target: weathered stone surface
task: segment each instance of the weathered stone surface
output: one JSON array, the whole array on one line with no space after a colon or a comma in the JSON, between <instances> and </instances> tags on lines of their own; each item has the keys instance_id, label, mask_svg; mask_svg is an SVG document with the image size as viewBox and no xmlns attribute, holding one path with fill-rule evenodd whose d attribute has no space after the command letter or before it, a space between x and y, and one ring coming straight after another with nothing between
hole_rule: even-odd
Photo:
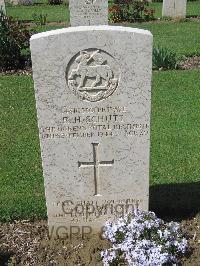
<instances>
[{"instance_id":1,"label":"weathered stone surface","mask_svg":"<svg viewBox=\"0 0 200 266\"><path fill-rule=\"evenodd\" d=\"M5 1L4 0L0 0L0 10L1 10L5 11L3 12L6 13L5 5Z\"/></svg>"},{"instance_id":2,"label":"weathered stone surface","mask_svg":"<svg viewBox=\"0 0 200 266\"><path fill-rule=\"evenodd\" d=\"M181 18L185 18L186 16L186 12L187 0L163 0L163 4L162 15L164 17Z\"/></svg>"},{"instance_id":3,"label":"weathered stone surface","mask_svg":"<svg viewBox=\"0 0 200 266\"><path fill-rule=\"evenodd\" d=\"M69 0L70 16L71 27L72 26L81 26L100 25L107 25L108 23L108 0Z\"/></svg>"},{"instance_id":4,"label":"weathered stone surface","mask_svg":"<svg viewBox=\"0 0 200 266\"><path fill-rule=\"evenodd\" d=\"M32 36L31 41L31 48L38 119L47 204L48 216L50 231L62 236L76 225L80 233L86 226L90 227L93 233L98 232L106 220L125 214L132 206L147 210L149 193L149 158L150 136L150 112L152 53L152 35L147 31L132 28L103 26L90 26L64 29L42 33Z\"/></svg>"},{"instance_id":5,"label":"weathered stone surface","mask_svg":"<svg viewBox=\"0 0 200 266\"><path fill-rule=\"evenodd\" d=\"M16 6L19 5L25 5L23 6L33 5L33 0L11 0L12 5Z\"/></svg>"}]
</instances>

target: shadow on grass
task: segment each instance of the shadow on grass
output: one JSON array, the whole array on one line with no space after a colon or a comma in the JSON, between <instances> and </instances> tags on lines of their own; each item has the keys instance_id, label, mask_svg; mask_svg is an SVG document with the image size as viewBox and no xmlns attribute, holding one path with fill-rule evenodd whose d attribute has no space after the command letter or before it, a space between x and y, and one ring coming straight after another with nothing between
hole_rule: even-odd
<instances>
[{"instance_id":1,"label":"shadow on grass","mask_svg":"<svg viewBox=\"0 0 200 266\"><path fill-rule=\"evenodd\" d=\"M200 210L200 181L195 183L170 184L150 186L150 210L155 212L158 216L166 220L170 220L179 221L185 219L190 218L196 215Z\"/></svg>"},{"instance_id":2,"label":"shadow on grass","mask_svg":"<svg viewBox=\"0 0 200 266\"><path fill-rule=\"evenodd\" d=\"M186 18L199 18L200 16L198 15L187 15Z\"/></svg>"}]
</instances>

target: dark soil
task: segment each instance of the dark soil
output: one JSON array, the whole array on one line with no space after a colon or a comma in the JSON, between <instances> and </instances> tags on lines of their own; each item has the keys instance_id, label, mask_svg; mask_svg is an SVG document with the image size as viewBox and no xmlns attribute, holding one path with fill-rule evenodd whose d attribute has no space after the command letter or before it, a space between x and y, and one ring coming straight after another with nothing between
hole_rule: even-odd
<instances>
[{"instance_id":1,"label":"dark soil","mask_svg":"<svg viewBox=\"0 0 200 266\"><path fill-rule=\"evenodd\" d=\"M29 67L28 67L24 69L8 70L0 70L0 74L5 75L24 75L31 76L32 74L32 69Z\"/></svg>"},{"instance_id":2,"label":"dark soil","mask_svg":"<svg viewBox=\"0 0 200 266\"><path fill-rule=\"evenodd\" d=\"M181 62L179 64L180 68L184 70L193 69L200 69L200 56L193 56L195 57L191 57L187 58Z\"/></svg>"},{"instance_id":3,"label":"dark soil","mask_svg":"<svg viewBox=\"0 0 200 266\"><path fill-rule=\"evenodd\" d=\"M50 266L59 265L63 266L84 265L101 265L100 256L100 251L108 246L107 242L98 236L94 236L88 239L76 238L74 235L71 239L61 240L50 240L48 237L47 222L45 221L32 222L28 221L15 221L14 223L8 224L0 224L0 266L7 265L19 265Z\"/></svg>"},{"instance_id":4,"label":"dark soil","mask_svg":"<svg viewBox=\"0 0 200 266\"><path fill-rule=\"evenodd\" d=\"M199 213L196 217L191 220L187 220L182 222L182 225L187 234L188 234L189 238L190 253L186 259L186 257L182 259L182 265L187 266L191 265L192 266L199 266L200 264L200 215Z\"/></svg>"},{"instance_id":5,"label":"dark soil","mask_svg":"<svg viewBox=\"0 0 200 266\"><path fill-rule=\"evenodd\" d=\"M75 265L84 266L90 265L91 266L98 266L102 265L100 258L100 251L109 247L109 243L96 235L85 239L80 238L78 239L74 237L72 239L60 240L50 240L48 237L47 222L45 221L32 222L28 221L15 221L14 223L8 224L4 223L0 224L0 266L10 265L32 265L36 266L38 265L42 266L51 265L71 266ZM193 252L186 257L182 259L182 265L200 265L200 214L193 218L194 219L182 221L184 231L188 234L190 247Z\"/></svg>"},{"instance_id":6,"label":"dark soil","mask_svg":"<svg viewBox=\"0 0 200 266\"><path fill-rule=\"evenodd\" d=\"M200 20L200 16L189 16L185 18L157 18L152 20L146 21L142 20L140 21L136 21L135 23L148 24L161 24L172 23L172 24L176 22L199 22ZM121 22L112 23L108 23L111 25L122 26L120 25L126 26L130 26L130 24L131 22L133 26L134 25L134 22L120 21Z\"/></svg>"}]
</instances>

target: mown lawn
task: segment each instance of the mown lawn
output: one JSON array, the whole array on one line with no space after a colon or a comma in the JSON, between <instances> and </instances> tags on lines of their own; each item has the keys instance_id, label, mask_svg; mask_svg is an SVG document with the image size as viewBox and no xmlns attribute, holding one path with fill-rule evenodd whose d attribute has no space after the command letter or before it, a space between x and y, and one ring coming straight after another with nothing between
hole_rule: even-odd
<instances>
[{"instance_id":1,"label":"mown lawn","mask_svg":"<svg viewBox=\"0 0 200 266\"><path fill-rule=\"evenodd\" d=\"M59 5L55 5L41 4L42 5L24 6L11 6L7 8L7 13L8 15L18 19L21 20L29 21L33 21L34 23L33 15L35 14L39 15L43 15L47 14L47 22L65 22L69 21L69 10L66 5L66 4Z\"/></svg>"},{"instance_id":2,"label":"mown lawn","mask_svg":"<svg viewBox=\"0 0 200 266\"><path fill-rule=\"evenodd\" d=\"M152 23L134 24L129 25L129 26L134 27L150 30L153 35L154 39L154 46L157 46L166 47L176 52L178 56L189 55L195 54L196 53L200 54L200 22L180 22L174 23L170 22L166 22L164 23L156 24Z\"/></svg>"},{"instance_id":3,"label":"mown lawn","mask_svg":"<svg viewBox=\"0 0 200 266\"><path fill-rule=\"evenodd\" d=\"M22 218L24 217L45 216L44 189L41 165L36 117L35 103L32 78L25 76L0 76L0 119L1 123L0 144L1 149L0 162L0 219Z\"/></svg>"},{"instance_id":4,"label":"mown lawn","mask_svg":"<svg viewBox=\"0 0 200 266\"><path fill-rule=\"evenodd\" d=\"M125 26L136 27L150 30L154 37L154 45L157 46L166 47L176 52L178 57L185 55L191 55L200 53L200 23L196 21L197 22L181 22L163 21L158 22L144 23L122 24ZM66 1L60 6L56 6L48 5L46 0L37 0L34 2L38 4L31 6L8 6L7 10L7 14L19 19L24 20L33 20L33 13L38 15L43 14L47 14L47 22L55 22L54 25L36 26L33 22L31 26L35 32L39 32L46 31L54 29L63 28L66 25L67 27L69 20L69 10L67 6ZM187 5L187 9L188 15L200 15L200 0L195 1L189 1ZM150 3L150 6L156 9L156 17L161 17L161 11L162 3ZM64 26L57 24L59 22L65 22L66 24Z\"/></svg>"},{"instance_id":5,"label":"mown lawn","mask_svg":"<svg viewBox=\"0 0 200 266\"><path fill-rule=\"evenodd\" d=\"M8 4L7 7L7 15L12 16L21 20L33 20L33 14L36 13L37 15L42 14L47 14L47 21L50 22L54 21L59 22L69 22L69 9L66 0L63 1L65 2L61 5L50 5L49 6L48 1L40 0L35 0L33 6L12 6ZM196 0L198 1L189 1L187 4L187 16L200 16L200 0ZM151 3L150 2L149 7L155 9L155 17L157 18L161 18L162 14L162 3Z\"/></svg>"},{"instance_id":6,"label":"mown lawn","mask_svg":"<svg viewBox=\"0 0 200 266\"><path fill-rule=\"evenodd\" d=\"M153 72L152 105L151 150L151 176L150 205L152 209L157 210L168 207L180 211L182 206L186 210L186 206L190 212L200 207L200 188L199 184L200 176L199 170L200 160L199 156L200 138L199 139L200 131L199 123L200 113L200 92L199 88L200 80L200 71L195 70L191 71L179 71ZM0 144L1 148L0 161L0 220L10 220L20 218L45 218L46 214L44 190L39 145L34 95L32 78L27 76L0 76L0 113L1 127ZM191 196L190 202L186 199L189 195Z\"/></svg>"},{"instance_id":7,"label":"mown lawn","mask_svg":"<svg viewBox=\"0 0 200 266\"><path fill-rule=\"evenodd\" d=\"M126 24L126 26L134 27L144 29L150 30L153 35L154 39L154 46L166 47L176 52L178 57L187 56L189 55L200 54L200 22L179 22L175 23L171 22L165 22L159 23L138 23ZM40 32L62 28L63 26L38 26L36 30Z\"/></svg>"}]
</instances>

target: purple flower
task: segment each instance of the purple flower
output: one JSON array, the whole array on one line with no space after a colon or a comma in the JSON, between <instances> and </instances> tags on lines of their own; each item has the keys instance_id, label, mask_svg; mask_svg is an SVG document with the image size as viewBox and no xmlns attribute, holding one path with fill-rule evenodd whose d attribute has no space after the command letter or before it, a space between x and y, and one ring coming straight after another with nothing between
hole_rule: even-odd
<instances>
[{"instance_id":1,"label":"purple flower","mask_svg":"<svg viewBox=\"0 0 200 266\"><path fill-rule=\"evenodd\" d=\"M182 235L179 224L174 222L166 223L162 220L156 217L155 213L151 212L144 212L137 209L127 215L123 218L118 219L114 222L108 221L105 225L104 237L111 241L113 243L113 247L101 253L104 265L110 265L115 260L123 261L126 265L135 266L159 266L165 263L177 263L177 254L184 254L187 249L187 241Z\"/></svg>"}]
</instances>

